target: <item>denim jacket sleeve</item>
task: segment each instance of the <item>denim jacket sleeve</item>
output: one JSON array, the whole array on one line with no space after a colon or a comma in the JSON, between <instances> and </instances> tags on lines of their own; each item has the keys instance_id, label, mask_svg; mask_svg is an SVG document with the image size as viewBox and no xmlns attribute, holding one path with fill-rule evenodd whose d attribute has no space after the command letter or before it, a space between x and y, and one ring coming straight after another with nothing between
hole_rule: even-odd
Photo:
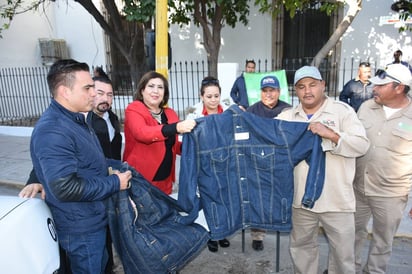
<instances>
[{"instance_id":1,"label":"denim jacket sleeve","mask_svg":"<svg viewBox=\"0 0 412 274\"><path fill-rule=\"evenodd\" d=\"M302 199L302 205L308 208L312 208L322 192L324 183L325 173L325 153L322 148L321 144L322 142L322 138L308 130L307 129L307 123L301 122L297 122L279 121L279 126L288 138L287 140L290 150L291 157L293 160L293 165L296 166L300 161L305 160L309 166L309 170L307 176L304 195Z\"/></svg>"},{"instance_id":2,"label":"denim jacket sleeve","mask_svg":"<svg viewBox=\"0 0 412 274\"><path fill-rule=\"evenodd\" d=\"M197 157L197 151L191 148L199 146L197 144L198 140L195 134L191 133L183 134L182 147L182 157L186 157L184 161L181 161L179 178L184 178L184 180L179 180L179 185L178 204L184 211L189 214L186 216L182 216L180 220L181 223L192 223L198 216L200 208L200 202L199 198L197 194L197 184L199 168L199 157ZM204 118L200 118L195 121L197 121L197 126L200 126Z\"/></svg>"},{"instance_id":3,"label":"denim jacket sleeve","mask_svg":"<svg viewBox=\"0 0 412 274\"><path fill-rule=\"evenodd\" d=\"M324 183L325 175L325 154L321 146L321 138L316 135L312 136L313 141L312 150L309 159L309 170L305 189L305 193L302 199L302 205L308 208L313 208L315 202L320 196L322 192Z\"/></svg>"}]
</instances>

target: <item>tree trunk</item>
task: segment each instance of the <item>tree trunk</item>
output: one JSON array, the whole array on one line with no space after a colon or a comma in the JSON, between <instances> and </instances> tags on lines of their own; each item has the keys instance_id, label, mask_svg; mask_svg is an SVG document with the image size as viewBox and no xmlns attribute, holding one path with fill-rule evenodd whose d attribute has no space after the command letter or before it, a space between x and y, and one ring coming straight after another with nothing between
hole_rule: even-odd
<instances>
[{"instance_id":1,"label":"tree trunk","mask_svg":"<svg viewBox=\"0 0 412 274\"><path fill-rule=\"evenodd\" d=\"M129 66L130 70L130 76L132 83L132 88L134 93L138 81L141 77L142 73L146 68L146 62L144 48L144 26L142 23L132 22L127 22L124 17L125 16L120 15L118 7L116 5L115 1L109 0L103 0L103 4L108 14L106 19L95 6L91 0L74 0L77 2L87 10L110 38L111 42L118 50L124 58Z\"/></svg>"},{"instance_id":2,"label":"tree trunk","mask_svg":"<svg viewBox=\"0 0 412 274\"><path fill-rule=\"evenodd\" d=\"M348 10L342 21L339 24L336 29L327 42L319 51L316 55L312 61L311 65L318 67L321 63L323 59L327 56L330 51L337 43L346 31L353 21L354 19L361 9L362 0L348 0L344 1L348 4ZM343 2L340 0L336 1L339 2Z\"/></svg>"},{"instance_id":3,"label":"tree trunk","mask_svg":"<svg viewBox=\"0 0 412 274\"><path fill-rule=\"evenodd\" d=\"M213 52L209 54L207 58L208 66L208 76L212 76L213 77L218 78L218 53L214 52Z\"/></svg>"},{"instance_id":4,"label":"tree trunk","mask_svg":"<svg viewBox=\"0 0 412 274\"><path fill-rule=\"evenodd\" d=\"M221 7L216 3L215 10L215 14L211 22L208 22L208 16L206 13L206 5L204 1L195 0L194 11L194 16L196 21L201 25L203 32L203 44L205 49L207 53L208 69L208 75L213 77L218 78L218 73L217 69L218 59L221 43L221 33L223 18L223 11ZM211 25L211 28L208 26Z\"/></svg>"}]
</instances>

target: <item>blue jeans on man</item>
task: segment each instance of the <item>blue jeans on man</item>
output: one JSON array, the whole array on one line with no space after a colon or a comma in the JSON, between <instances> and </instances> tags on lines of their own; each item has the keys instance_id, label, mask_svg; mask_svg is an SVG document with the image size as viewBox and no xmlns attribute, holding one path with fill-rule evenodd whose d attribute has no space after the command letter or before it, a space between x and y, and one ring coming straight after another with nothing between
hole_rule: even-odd
<instances>
[{"instance_id":1,"label":"blue jeans on man","mask_svg":"<svg viewBox=\"0 0 412 274\"><path fill-rule=\"evenodd\" d=\"M108 260L108 254L106 248L106 229L101 229L97 231L85 234L80 234L62 233L58 235L60 244L70 258L70 265L72 273L85 273L96 274L103 273Z\"/></svg>"}]
</instances>

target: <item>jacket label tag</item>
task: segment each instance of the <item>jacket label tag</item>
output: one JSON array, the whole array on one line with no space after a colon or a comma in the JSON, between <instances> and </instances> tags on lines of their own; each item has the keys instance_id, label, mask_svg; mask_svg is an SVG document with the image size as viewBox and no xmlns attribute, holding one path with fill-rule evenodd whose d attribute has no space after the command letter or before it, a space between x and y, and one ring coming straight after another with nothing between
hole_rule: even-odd
<instances>
[{"instance_id":1,"label":"jacket label tag","mask_svg":"<svg viewBox=\"0 0 412 274\"><path fill-rule=\"evenodd\" d=\"M235 140L248 140L249 138L249 132L243 132L239 133L235 133Z\"/></svg>"}]
</instances>

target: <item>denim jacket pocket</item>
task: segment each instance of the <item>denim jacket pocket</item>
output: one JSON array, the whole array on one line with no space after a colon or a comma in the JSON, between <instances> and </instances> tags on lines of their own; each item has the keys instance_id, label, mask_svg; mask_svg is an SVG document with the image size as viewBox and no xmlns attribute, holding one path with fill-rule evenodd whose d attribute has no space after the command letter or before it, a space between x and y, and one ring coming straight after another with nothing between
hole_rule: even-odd
<instances>
[{"instance_id":1,"label":"denim jacket pocket","mask_svg":"<svg viewBox=\"0 0 412 274\"><path fill-rule=\"evenodd\" d=\"M257 147L252 147L251 150L251 155L253 163L255 168L259 170L270 170L275 168L274 158L275 154L275 149L272 147L264 147L261 146Z\"/></svg>"},{"instance_id":2,"label":"denim jacket pocket","mask_svg":"<svg viewBox=\"0 0 412 274\"><path fill-rule=\"evenodd\" d=\"M229 152L227 148L219 148L221 149L217 149L211 152L211 164L215 172L226 172L229 164Z\"/></svg>"}]
</instances>

